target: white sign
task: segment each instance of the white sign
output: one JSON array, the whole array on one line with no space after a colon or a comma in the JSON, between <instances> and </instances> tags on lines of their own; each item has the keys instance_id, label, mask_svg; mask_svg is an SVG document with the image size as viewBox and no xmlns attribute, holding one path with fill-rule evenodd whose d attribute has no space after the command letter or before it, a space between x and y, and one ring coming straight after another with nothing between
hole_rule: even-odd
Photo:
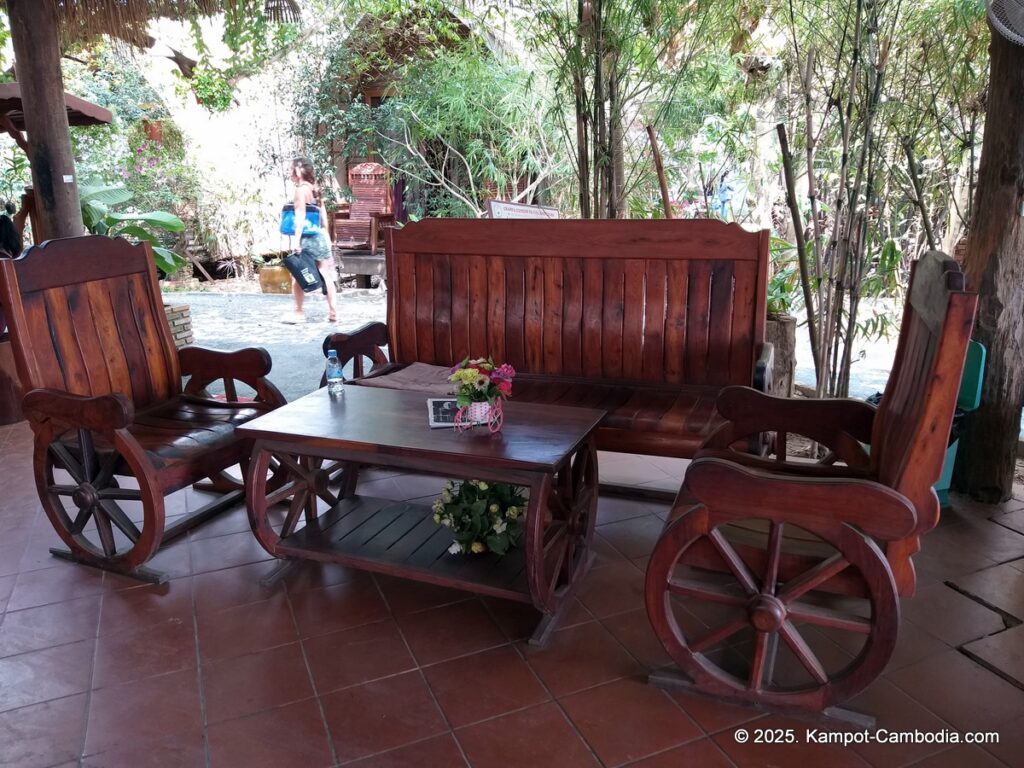
<instances>
[{"instance_id":1,"label":"white sign","mask_svg":"<svg viewBox=\"0 0 1024 768\"><path fill-rule=\"evenodd\" d=\"M538 206L506 201L488 200L487 205L488 217L494 219L535 219L539 218L550 219L560 219L558 209L553 207Z\"/></svg>"}]
</instances>

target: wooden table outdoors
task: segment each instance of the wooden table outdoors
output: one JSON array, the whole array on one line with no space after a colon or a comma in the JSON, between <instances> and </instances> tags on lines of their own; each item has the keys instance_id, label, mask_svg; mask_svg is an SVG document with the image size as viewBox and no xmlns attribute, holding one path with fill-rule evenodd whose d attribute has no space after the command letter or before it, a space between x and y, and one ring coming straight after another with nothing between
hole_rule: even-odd
<instances>
[{"instance_id":1,"label":"wooden table outdoors","mask_svg":"<svg viewBox=\"0 0 1024 768\"><path fill-rule=\"evenodd\" d=\"M239 427L238 433L256 440L246 478L249 519L259 543L274 557L325 561L534 604L543 616L530 642L543 645L588 570L596 515L598 471L593 432L605 414L599 410L510 402L505 403L504 429L493 436L480 426L459 435L449 428L429 429L425 394L349 385L337 400L322 389ZM505 554L450 555L451 530L433 523L430 505L371 498L355 495L359 470L362 466L387 467L453 478L512 483L526 488L529 497L521 545Z\"/></svg>"}]
</instances>

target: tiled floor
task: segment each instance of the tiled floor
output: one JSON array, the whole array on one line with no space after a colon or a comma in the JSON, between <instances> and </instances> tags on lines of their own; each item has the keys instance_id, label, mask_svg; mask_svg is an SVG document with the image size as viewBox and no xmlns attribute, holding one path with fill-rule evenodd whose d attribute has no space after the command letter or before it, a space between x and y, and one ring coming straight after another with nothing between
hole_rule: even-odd
<instances>
[{"instance_id":1,"label":"tiled floor","mask_svg":"<svg viewBox=\"0 0 1024 768\"><path fill-rule=\"evenodd\" d=\"M851 704L878 717L878 727L926 732L982 730L1000 733L1000 744L823 745L737 743L736 728L796 728L799 742L814 724L649 687L645 673L669 660L650 629L643 606L643 569L668 507L658 503L601 498L595 568L563 626L542 651L524 644L537 616L521 605L335 567L303 566L270 590L257 581L276 566L252 540L243 509L234 511L171 546L151 564L174 577L163 587L147 586L55 560L46 551L57 540L37 503L30 466L28 430L19 426L0 431L0 766L174 767L467 766L703 766L1024 766L1024 500L987 508L959 500L918 554L919 595L906 601L899 646L884 675ZM679 466L669 461L602 455L602 477L656 488L678 483ZM376 474L365 480L374 493L419 496L435 492L436 481ZM201 500L190 490L171 500L178 514Z\"/></svg>"}]
</instances>

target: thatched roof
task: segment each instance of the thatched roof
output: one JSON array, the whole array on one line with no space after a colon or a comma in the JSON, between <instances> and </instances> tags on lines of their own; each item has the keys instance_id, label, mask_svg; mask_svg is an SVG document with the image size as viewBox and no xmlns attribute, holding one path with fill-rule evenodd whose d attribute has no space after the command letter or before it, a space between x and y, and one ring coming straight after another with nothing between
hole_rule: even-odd
<instances>
[{"instance_id":1,"label":"thatched roof","mask_svg":"<svg viewBox=\"0 0 1024 768\"><path fill-rule=\"evenodd\" d=\"M234 5L238 0L44 0L55 4L61 22L62 36L66 42L85 42L103 35L110 35L137 45L144 45L147 37L145 30L149 21L158 18L168 18L178 20L214 15ZM265 0L264 10L273 21L291 21L299 19L298 0Z\"/></svg>"}]
</instances>

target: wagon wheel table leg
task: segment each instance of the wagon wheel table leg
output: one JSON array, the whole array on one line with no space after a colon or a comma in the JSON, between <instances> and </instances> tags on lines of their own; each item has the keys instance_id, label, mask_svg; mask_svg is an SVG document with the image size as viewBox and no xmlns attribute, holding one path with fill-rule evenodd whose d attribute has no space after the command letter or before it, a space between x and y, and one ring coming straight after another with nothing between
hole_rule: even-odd
<instances>
[{"instance_id":1,"label":"wagon wheel table leg","mask_svg":"<svg viewBox=\"0 0 1024 768\"><path fill-rule=\"evenodd\" d=\"M546 476L532 488L527 518L527 563L528 577L535 606L542 611L543 616L530 640L531 645L544 646L571 604L573 595L588 572L593 558L590 548L595 530L598 480L597 453L593 441L587 441L554 476Z\"/></svg>"},{"instance_id":2,"label":"wagon wheel table leg","mask_svg":"<svg viewBox=\"0 0 1024 768\"><path fill-rule=\"evenodd\" d=\"M318 501L322 500L331 509L340 499L329 489L329 471L323 458L291 454L257 445L250 460L246 478L247 510L252 529L257 540L269 554L279 558L283 557L277 545L301 527L318 525L321 514ZM260 581L262 586L271 586L290 571L297 561L288 560Z\"/></svg>"},{"instance_id":3,"label":"wagon wheel table leg","mask_svg":"<svg viewBox=\"0 0 1024 768\"><path fill-rule=\"evenodd\" d=\"M773 520L762 527L754 543L735 544L726 536L727 525L704 506L696 506L673 522L659 538L648 566L645 593L649 618L663 646L693 684L672 673L654 673L651 683L782 709L809 711L865 725L870 719L834 706L858 693L881 673L895 648L900 610L890 565L874 541L851 526L840 523L811 528ZM816 556L788 561L783 536L787 532L810 534L819 548ZM841 597L832 586L838 577L846 581ZM844 646L850 653L820 653Z\"/></svg>"}]
</instances>

